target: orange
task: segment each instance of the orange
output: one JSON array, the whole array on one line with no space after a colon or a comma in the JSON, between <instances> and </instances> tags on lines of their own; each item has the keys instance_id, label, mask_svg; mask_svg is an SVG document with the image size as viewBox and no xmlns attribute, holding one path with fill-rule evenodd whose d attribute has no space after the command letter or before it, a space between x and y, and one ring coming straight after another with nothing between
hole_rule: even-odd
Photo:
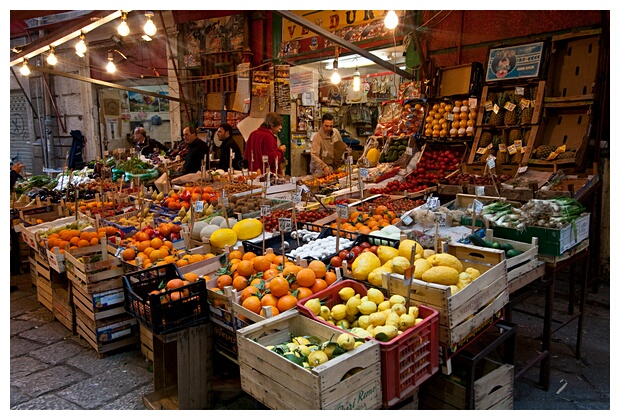
<instances>
[{"instance_id":1,"label":"orange","mask_svg":"<svg viewBox=\"0 0 620 420\"><path fill-rule=\"evenodd\" d=\"M259 298L256 296L250 296L242 302L242 306L247 309L254 313L259 314L261 310L261 304Z\"/></svg>"},{"instance_id":2,"label":"orange","mask_svg":"<svg viewBox=\"0 0 620 420\"><path fill-rule=\"evenodd\" d=\"M268 306L270 307L272 311L271 316L274 317L278 315L279 315L280 312L276 306L268 305L262 305L264 306ZM264 309L261 309L260 314L260 316L265 317L266 317Z\"/></svg>"},{"instance_id":3,"label":"orange","mask_svg":"<svg viewBox=\"0 0 620 420\"><path fill-rule=\"evenodd\" d=\"M150 258L151 253L156 250L153 249L155 248L153 248L149 246L150 247L145 248L143 252Z\"/></svg>"},{"instance_id":4,"label":"orange","mask_svg":"<svg viewBox=\"0 0 620 420\"><path fill-rule=\"evenodd\" d=\"M316 280L314 284L311 288L313 294L318 292L324 290L328 285L326 281L322 279L316 279Z\"/></svg>"},{"instance_id":5,"label":"orange","mask_svg":"<svg viewBox=\"0 0 620 420\"><path fill-rule=\"evenodd\" d=\"M256 271L257 272L263 272L270 268L271 264L271 262L264 256L258 256L253 259L252 258L253 267Z\"/></svg>"},{"instance_id":6,"label":"orange","mask_svg":"<svg viewBox=\"0 0 620 420\"><path fill-rule=\"evenodd\" d=\"M99 238L97 237L93 237L90 241L90 245L93 246L98 245L99 243Z\"/></svg>"},{"instance_id":7,"label":"orange","mask_svg":"<svg viewBox=\"0 0 620 420\"><path fill-rule=\"evenodd\" d=\"M279 299L271 294L272 293L268 293L263 296L260 301L262 306L272 306L277 307L277 303Z\"/></svg>"},{"instance_id":8,"label":"orange","mask_svg":"<svg viewBox=\"0 0 620 420\"><path fill-rule=\"evenodd\" d=\"M84 239L80 239L77 244L78 248L86 247L90 246L90 242L89 241Z\"/></svg>"},{"instance_id":9,"label":"orange","mask_svg":"<svg viewBox=\"0 0 620 420\"><path fill-rule=\"evenodd\" d=\"M167 248L163 246L158 249L163 259L164 258L170 255Z\"/></svg>"},{"instance_id":10,"label":"orange","mask_svg":"<svg viewBox=\"0 0 620 420\"><path fill-rule=\"evenodd\" d=\"M230 263L233 259L237 259L241 260L243 256L243 255L240 250L235 250L229 253L228 260Z\"/></svg>"},{"instance_id":11,"label":"orange","mask_svg":"<svg viewBox=\"0 0 620 420\"><path fill-rule=\"evenodd\" d=\"M185 281L186 280L193 283L194 282L200 277L195 273L191 272L184 274Z\"/></svg>"},{"instance_id":12,"label":"orange","mask_svg":"<svg viewBox=\"0 0 620 420\"><path fill-rule=\"evenodd\" d=\"M185 259L180 259L176 261L176 263L177 267L181 267L186 266L189 264L187 260ZM166 258L168 258L167 256Z\"/></svg>"},{"instance_id":13,"label":"orange","mask_svg":"<svg viewBox=\"0 0 620 420\"><path fill-rule=\"evenodd\" d=\"M131 248L127 248L123 251L122 256L123 260L127 261L135 259L136 255L135 251Z\"/></svg>"},{"instance_id":14,"label":"orange","mask_svg":"<svg viewBox=\"0 0 620 420\"><path fill-rule=\"evenodd\" d=\"M256 287L252 286L246 286L248 287L244 288L240 296L240 301L242 304L244 300L253 295L255 295L260 292L259 291Z\"/></svg>"},{"instance_id":15,"label":"orange","mask_svg":"<svg viewBox=\"0 0 620 420\"><path fill-rule=\"evenodd\" d=\"M248 287L248 283L249 283L247 278L243 276L236 276L233 281L233 288L237 290L237 291L241 291Z\"/></svg>"},{"instance_id":16,"label":"orange","mask_svg":"<svg viewBox=\"0 0 620 420\"><path fill-rule=\"evenodd\" d=\"M254 267L252 261L247 260L243 260L238 264L237 271L238 274L245 277L250 277L254 272Z\"/></svg>"},{"instance_id":17,"label":"orange","mask_svg":"<svg viewBox=\"0 0 620 420\"><path fill-rule=\"evenodd\" d=\"M255 253L251 252L245 252L247 253L243 254L242 260L251 260L257 256Z\"/></svg>"},{"instance_id":18,"label":"orange","mask_svg":"<svg viewBox=\"0 0 620 420\"><path fill-rule=\"evenodd\" d=\"M170 250L173 249L173 245L171 241L167 240L163 241L163 246L167 247L169 251Z\"/></svg>"},{"instance_id":19,"label":"orange","mask_svg":"<svg viewBox=\"0 0 620 420\"><path fill-rule=\"evenodd\" d=\"M303 267L297 266L295 265L291 263L292 264L286 264L286 265L282 273L285 277L292 273L296 276L298 273L302 268Z\"/></svg>"},{"instance_id":20,"label":"orange","mask_svg":"<svg viewBox=\"0 0 620 420\"><path fill-rule=\"evenodd\" d=\"M263 284L263 286L261 286L261 282L263 282L264 282L264 280L262 277L256 277L251 281L250 285L253 286L258 287L256 288L260 290L264 289L264 283Z\"/></svg>"},{"instance_id":21,"label":"orange","mask_svg":"<svg viewBox=\"0 0 620 420\"><path fill-rule=\"evenodd\" d=\"M136 246L138 251L143 251L147 248L150 247L150 240L143 240L139 242L138 242ZM136 236L141 232L139 232L134 236ZM136 239L138 239L137 237Z\"/></svg>"},{"instance_id":22,"label":"orange","mask_svg":"<svg viewBox=\"0 0 620 420\"><path fill-rule=\"evenodd\" d=\"M228 275L220 275L218 278L217 282L217 286L218 288L223 290L225 286L231 286L233 282L232 276Z\"/></svg>"},{"instance_id":23,"label":"orange","mask_svg":"<svg viewBox=\"0 0 620 420\"><path fill-rule=\"evenodd\" d=\"M152 238L150 246L152 247L156 250L160 248L163 244L163 242L161 239L157 238Z\"/></svg>"},{"instance_id":24,"label":"orange","mask_svg":"<svg viewBox=\"0 0 620 420\"><path fill-rule=\"evenodd\" d=\"M296 307L296 304L298 300L292 295L286 295L281 297L278 301L277 309L278 309L280 313L285 311Z\"/></svg>"},{"instance_id":25,"label":"orange","mask_svg":"<svg viewBox=\"0 0 620 420\"><path fill-rule=\"evenodd\" d=\"M328 286L334 283L337 279L337 277L335 273L331 271L327 271L325 275L325 280Z\"/></svg>"},{"instance_id":26,"label":"orange","mask_svg":"<svg viewBox=\"0 0 620 420\"><path fill-rule=\"evenodd\" d=\"M313 286L316 280L316 276L315 272L310 268L303 268L297 273L296 278L297 283L301 286L305 287L309 287L309 288Z\"/></svg>"},{"instance_id":27,"label":"orange","mask_svg":"<svg viewBox=\"0 0 620 420\"><path fill-rule=\"evenodd\" d=\"M383 205L379 205L375 210L375 214L378 215L382 215L388 211L388 209L387 207Z\"/></svg>"},{"instance_id":28,"label":"orange","mask_svg":"<svg viewBox=\"0 0 620 420\"><path fill-rule=\"evenodd\" d=\"M297 299L300 300L304 299L313 295L313 294L312 290L306 287L300 287L296 290L298 291L297 295Z\"/></svg>"},{"instance_id":29,"label":"orange","mask_svg":"<svg viewBox=\"0 0 620 420\"><path fill-rule=\"evenodd\" d=\"M90 232L84 231L82 233L81 231L80 238L82 240L86 240L90 241L91 236Z\"/></svg>"},{"instance_id":30,"label":"orange","mask_svg":"<svg viewBox=\"0 0 620 420\"><path fill-rule=\"evenodd\" d=\"M271 263L272 263L276 256L273 252L268 252L263 256Z\"/></svg>"},{"instance_id":31,"label":"orange","mask_svg":"<svg viewBox=\"0 0 620 420\"><path fill-rule=\"evenodd\" d=\"M367 235L371 233L371 228L365 226L361 228L360 228L359 232L361 233L359 234L363 234Z\"/></svg>"},{"instance_id":32,"label":"orange","mask_svg":"<svg viewBox=\"0 0 620 420\"><path fill-rule=\"evenodd\" d=\"M287 257L286 256L278 255L275 257L274 258L273 263L279 266L288 261L289 261Z\"/></svg>"},{"instance_id":33,"label":"orange","mask_svg":"<svg viewBox=\"0 0 620 420\"><path fill-rule=\"evenodd\" d=\"M266 280L268 280L277 275L280 273L277 269L271 269L271 268L263 272L263 278Z\"/></svg>"},{"instance_id":34,"label":"orange","mask_svg":"<svg viewBox=\"0 0 620 420\"><path fill-rule=\"evenodd\" d=\"M153 250L149 255L149 260L154 263L158 260L162 259L162 257L160 251L156 250Z\"/></svg>"},{"instance_id":35,"label":"orange","mask_svg":"<svg viewBox=\"0 0 620 420\"><path fill-rule=\"evenodd\" d=\"M175 278L177 279L172 279L167 282L166 284L166 288L169 289L174 289L180 287L182 287L184 284L182 279L181 279Z\"/></svg>"},{"instance_id":36,"label":"orange","mask_svg":"<svg viewBox=\"0 0 620 420\"><path fill-rule=\"evenodd\" d=\"M71 245L77 246L78 243L80 239L79 237L72 237L69 241Z\"/></svg>"},{"instance_id":37,"label":"orange","mask_svg":"<svg viewBox=\"0 0 620 420\"><path fill-rule=\"evenodd\" d=\"M316 278L323 278L325 275L327 270L325 265L322 261L316 260L314 260L309 263L308 268L312 270L315 274Z\"/></svg>"},{"instance_id":38,"label":"orange","mask_svg":"<svg viewBox=\"0 0 620 420\"><path fill-rule=\"evenodd\" d=\"M165 256L164 258L164 262L167 264L171 264L176 262L176 258L173 256Z\"/></svg>"},{"instance_id":39,"label":"orange","mask_svg":"<svg viewBox=\"0 0 620 420\"><path fill-rule=\"evenodd\" d=\"M272 294L276 297L280 298L285 295L289 292L289 284L285 279L280 276L276 276L276 277L270 280L269 288Z\"/></svg>"}]
</instances>

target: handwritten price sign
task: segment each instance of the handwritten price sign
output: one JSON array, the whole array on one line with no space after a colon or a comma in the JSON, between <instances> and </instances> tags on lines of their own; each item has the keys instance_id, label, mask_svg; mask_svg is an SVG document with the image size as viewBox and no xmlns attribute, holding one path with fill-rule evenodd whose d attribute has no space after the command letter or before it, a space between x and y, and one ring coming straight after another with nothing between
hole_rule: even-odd
<instances>
[{"instance_id":1,"label":"handwritten price sign","mask_svg":"<svg viewBox=\"0 0 620 420\"><path fill-rule=\"evenodd\" d=\"M292 229L292 223L291 218L279 218L278 220L278 224L280 232L290 232Z\"/></svg>"}]
</instances>

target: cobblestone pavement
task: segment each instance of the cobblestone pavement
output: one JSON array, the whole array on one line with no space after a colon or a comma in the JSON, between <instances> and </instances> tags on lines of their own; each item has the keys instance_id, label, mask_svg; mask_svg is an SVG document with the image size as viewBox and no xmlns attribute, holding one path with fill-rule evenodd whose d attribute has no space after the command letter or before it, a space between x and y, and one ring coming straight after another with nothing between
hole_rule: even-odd
<instances>
[{"instance_id":1,"label":"cobblestone pavement","mask_svg":"<svg viewBox=\"0 0 620 420\"><path fill-rule=\"evenodd\" d=\"M11 277L11 284L18 285L19 290L10 294L10 409L16 410L145 410L141 396L153 391L152 365L141 353L138 345L122 349L100 358L92 347L53 318L52 313L37 301L36 288L32 286L29 274ZM514 384L514 410L609 410L611 397L610 388L610 344L609 287L603 285L598 294L589 296L584 331L582 359L578 361L574 358L575 327L569 326L553 334L550 389L546 392L537 386L538 368L534 367ZM255 410L265 408L241 390L238 374L238 367L217 354L214 365L216 377L214 385L214 408L218 410L237 409ZM512 320L519 325L517 363L523 363L540 348L542 321L532 316L515 313ZM539 310L545 305L542 296L535 296L527 301L524 309ZM556 299L556 309L560 306L561 299Z\"/></svg>"}]
</instances>

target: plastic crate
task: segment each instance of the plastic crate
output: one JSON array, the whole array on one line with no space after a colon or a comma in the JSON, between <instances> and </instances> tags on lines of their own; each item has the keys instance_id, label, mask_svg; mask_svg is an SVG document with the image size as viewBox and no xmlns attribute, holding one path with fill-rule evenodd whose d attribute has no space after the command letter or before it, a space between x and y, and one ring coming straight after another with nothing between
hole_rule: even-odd
<instances>
[{"instance_id":1,"label":"plastic crate","mask_svg":"<svg viewBox=\"0 0 620 420\"><path fill-rule=\"evenodd\" d=\"M419 317L424 320L388 342L380 342L382 390L384 407L391 407L409 396L425 381L437 372L439 366L438 335L439 312L423 305L417 305L419 309ZM343 287L350 287L362 296L366 295L367 289L361 284L353 280L343 280L310 297L300 300L297 304L297 308L300 313L317 321L331 326L344 332L341 328L331 325L304 306L307 301L318 297L322 304L330 308L337 304L344 303L338 294Z\"/></svg>"},{"instance_id":2,"label":"plastic crate","mask_svg":"<svg viewBox=\"0 0 620 420\"><path fill-rule=\"evenodd\" d=\"M127 274L123 276L123 285L125 297L125 310L141 321L155 334L164 334L173 332L201 322L208 318L208 307L206 281L199 279L193 283L168 291L154 295L148 294L152 291L159 288L161 284L175 278L183 278L174 264L166 264ZM182 297L176 300L171 300L171 294L180 292Z\"/></svg>"},{"instance_id":3,"label":"plastic crate","mask_svg":"<svg viewBox=\"0 0 620 420\"><path fill-rule=\"evenodd\" d=\"M389 246L398 249L400 243L400 239L393 239L381 237L380 238L373 236L364 234L360 234L354 242L354 246L360 245L361 243L366 242L371 245L381 246L379 245Z\"/></svg>"}]
</instances>

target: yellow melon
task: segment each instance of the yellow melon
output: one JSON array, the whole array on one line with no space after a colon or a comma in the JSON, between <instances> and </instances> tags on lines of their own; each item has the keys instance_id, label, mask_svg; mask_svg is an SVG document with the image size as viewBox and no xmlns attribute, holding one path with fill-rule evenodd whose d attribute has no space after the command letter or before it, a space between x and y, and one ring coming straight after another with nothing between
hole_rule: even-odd
<instances>
[{"instance_id":1,"label":"yellow melon","mask_svg":"<svg viewBox=\"0 0 620 420\"><path fill-rule=\"evenodd\" d=\"M236 244L238 239L237 235L232 229L224 228L220 228L220 229L212 233L209 239L212 246L219 248L223 248L227 245L232 246Z\"/></svg>"},{"instance_id":2,"label":"yellow melon","mask_svg":"<svg viewBox=\"0 0 620 420\"><path fill-rule=\"evenodd\" d=\"M244 240L251 239L255 238L261 234L263 230L263 225L260 220L253 218L248 219L244 219L237 222L231 229L236 233L238 240Z\"/></svg>"},{"instance_id":3,"label":"yellow melon","mask_svg":"<svg viewBox=\"0 0 620 420\"><path fill-rule=\"evenodd\" d=\"M368 160L370 165L374 167L375 166L376 166L378 162L380 157L380 153L378 149L374 148L370 148L367 152L366 157Z\"/></svg>"}]
</instances>

